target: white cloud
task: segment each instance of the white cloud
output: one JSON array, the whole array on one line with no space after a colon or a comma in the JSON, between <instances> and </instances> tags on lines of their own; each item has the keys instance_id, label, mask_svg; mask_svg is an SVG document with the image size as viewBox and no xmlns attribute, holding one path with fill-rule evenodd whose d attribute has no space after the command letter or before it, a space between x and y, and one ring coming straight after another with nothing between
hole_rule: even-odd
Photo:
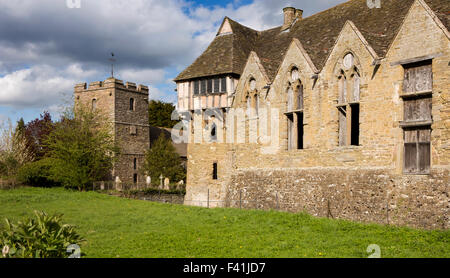
<instances>
[{"instance_id":1,"label":"white cloud","mask_svg":"<svg viewBox=\"0 0 450 278\"><path fill-rule=\"evenodd\" d=\"M164 82L166 73L164 70L160 69L134 69L128 68L130 69L125 69L120 71L120 78L124 80L125 82L128 81L133 82L139 84L147 85L151 84L160 83Z\"/></svg>"},{"instance_id":2,"label":"white cloud","mask_svg":"<svg viewBox=\"0 0 450 278\"><path fill-rule=\"evenodd\" d=\"M96 73L92 71L83 72L79 65L71 65L61 71L47 65L40 65L29 68L16 71L6 75L0 78L0 88L3 88L0 92L0 105L4 106L23 107L46 107L60 103L72 94L74 85L82 79L86 78Z\"/></svg>"},{"instance_id":3,"label":"white cloud","mask_svg":"<svg viewBox=\"0 0 450 278\"><path fill-rule=\"evenodd\" d=\"M282 24L282 7L291 5L305 10L305 16L345 1L341 0L318 0L314 1L298 0L287 2L271 0L257 0L250 4L237 7L238 0L227 5L210 8L196 5L187 0L98 0L94 1L82 0L81 9L68 9L65 0L24 0L18 1L0 0L0 89L0 106L19 107L53 107L72 94L74 84L105 79L109 74L108 54L113 51L116 55L117 77L124 80L149 85L151 98L176 102L176 94L173 90L174 85L171 80L200 54L213 39L224 16L228 16L256 30L262 30Z\"/></svg>"}]
</instances>

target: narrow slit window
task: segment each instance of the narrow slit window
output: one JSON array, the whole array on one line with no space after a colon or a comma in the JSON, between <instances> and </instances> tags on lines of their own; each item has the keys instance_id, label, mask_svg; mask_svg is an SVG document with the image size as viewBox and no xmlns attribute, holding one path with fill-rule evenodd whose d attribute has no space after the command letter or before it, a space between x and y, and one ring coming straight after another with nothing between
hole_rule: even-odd
<instances>
[{"instance_id":1,"label":"narrow slit window","mask_svg":"<svg viewBox=\"0 0 450 278\"><path fill-rule=\"evenodd\" d=\"M359 119L360 115L360 105L358 104L352 104L351 106L350 104L351 112L351 145L358 146L359 146L360 126Z\"/></svg>"},{"instance_id":2,"label":"narrow slit window","mask_svg":"<svg viewBox=\"0 0 450 278\"><path fill-rule=\"evenodd\" d=\"M137 170L137 158L134 158L133 162L133 166L134 170Z\"/></svg>"},{"instance_id":3,"label":"narrow slit window","mask_svg":"<svg viewBox=\"0 0 450 278\"><path fill-rule=\"evenodd\" d=\"M134 111L135 109L135 102L134 98L130 98L130 104L129 109L130 111Z\"/></svg>"},{"instance_id":4,"label":"narrow slit window","mask_svg":"<svg viewBox=\"0 0 450 278\"><path fill-rule=\"evenodd\" d=\"M212 176L213 180L218 180L218 167L217 163L213 163L213 172Z\"/></svg>"},{"instance_id":5,"label":"narrow slit window","mask_svg":"<svg viewBox=\"0 0 450 278\"><path fill-rule=\"evenodd\" d=\"M137 184L138 182L138 174L134 174L133 177L133 183Z\"/></svg>"},{"instance_id":6,"label":"narrow slit window","mask_svg":"<svg viewBox=\"0 0 450 278\"><path fill-rule=\"evenodd\" d=\"M303 143L304 132L303 117L303 113L299 112L301 113L296 113L297 119L297 149L302 149L304 148Z\"/></svg>"}]
</instances>

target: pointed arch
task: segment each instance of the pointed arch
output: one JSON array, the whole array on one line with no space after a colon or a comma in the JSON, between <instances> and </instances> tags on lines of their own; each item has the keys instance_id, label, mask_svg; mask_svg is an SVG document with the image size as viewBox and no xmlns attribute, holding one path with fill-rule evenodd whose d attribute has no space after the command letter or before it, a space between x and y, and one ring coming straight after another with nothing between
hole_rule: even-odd
<instances>
[{"instance_id":1,"label":"pointed arch","mask_svg":"<svg viewBox=\"0 0 450 278\"><path fill-rule=\"evenodd\" d=\"M360 121L360 101L361 97L360 93L361 81L361 69L357 58L352 51L345 51L336 63L334 71L336 72L335 77L337 80L336 90L338 117L338 146L344 146L351 145L358 146L360 141L359 139L360 135L359 123Z\"/></svg>"}]
</instances>

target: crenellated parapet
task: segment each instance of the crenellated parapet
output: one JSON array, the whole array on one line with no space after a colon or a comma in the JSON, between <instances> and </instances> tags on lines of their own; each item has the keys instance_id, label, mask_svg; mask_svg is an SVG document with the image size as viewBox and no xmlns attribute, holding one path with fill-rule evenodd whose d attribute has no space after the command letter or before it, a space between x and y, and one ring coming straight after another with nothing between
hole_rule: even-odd
<instances>
[{"instance_id":1,"label":"crenellated parapet","mask_svg":"<svg viewBox=\"0 0 450 278\"><path fill-rule=\"evenodd\" d=\"M144 94L148 94L149 90L148 86L142 85L143 84L136 85L136 83L130 82L125 83L121 80L114 78L109 78L104 81L97 81L89 83L89 87L86 83L82 83L75 85L75 93L81 93L86 91L101 90L110 88L119 89L140 93Z\"/></svg>"}]
</instances>

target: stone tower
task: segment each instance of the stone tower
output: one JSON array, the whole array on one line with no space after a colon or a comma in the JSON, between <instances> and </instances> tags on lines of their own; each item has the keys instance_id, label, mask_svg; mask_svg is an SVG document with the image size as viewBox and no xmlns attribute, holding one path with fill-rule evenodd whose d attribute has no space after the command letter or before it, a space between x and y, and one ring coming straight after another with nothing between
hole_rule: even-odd
<instances>
[{"instance_id":1,"label":"stone tower","mask_svg":"<svg viewBox=\"0 0 450 278\"><path fill-rule=\"evenodd\" d=\"M112 176L114 180L118 177L122 182L129 183L138 183L145 182L145 177L139 173L139 168L143 164L145 151L150 148L150 139L148 119L148 102L149 94L148 87L143 85L136 86L136 83L126 82L124 85L123 81L113 78L109 78L104 81L92 82L88 88L86 83L79 84L75 86L75 102L100 111L105 114L112 123L114 136L120 147L121 151L120 156L113 169Z\"/></svg>"}]
</instances>

